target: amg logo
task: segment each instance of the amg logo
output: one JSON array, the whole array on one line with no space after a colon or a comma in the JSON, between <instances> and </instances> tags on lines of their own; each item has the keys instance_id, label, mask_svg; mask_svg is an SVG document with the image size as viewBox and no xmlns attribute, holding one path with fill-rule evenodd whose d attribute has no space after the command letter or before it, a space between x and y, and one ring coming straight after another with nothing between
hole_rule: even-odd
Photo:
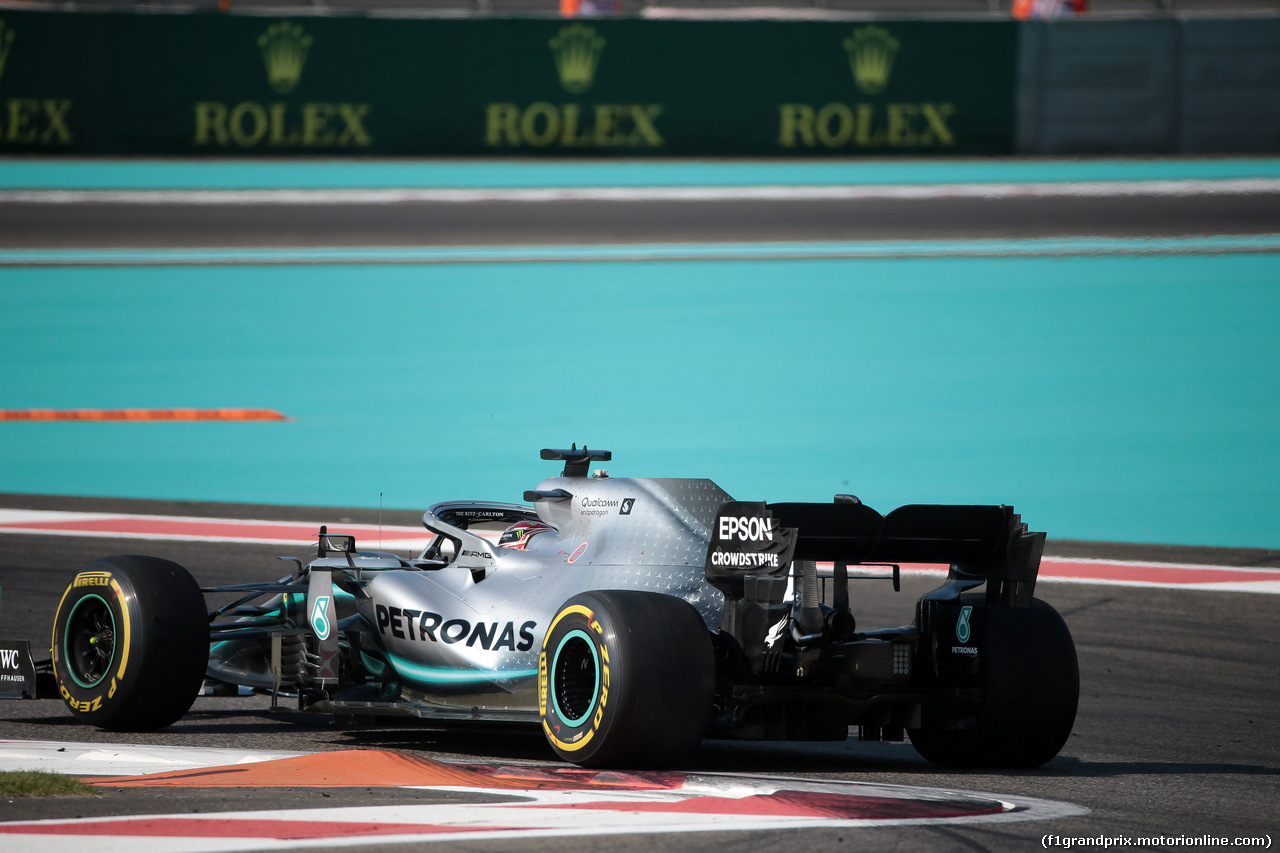
<instances>
[{"instance_id":1,"label":"amg logo","mask_svg":"<svg viewBox=\"0 0 1280 853\"><path fill-rule=\"evenodd\" d=\"M19 651L16 649L0 649L0 668L9 669L18 669L19 665Z\"/></svg>"},{"instance_id":2,"label":"amg logo","mask_svg":"<svg viewBox=\"0 0 1280 853\"><path fill-rule=\"evenodd\" d=\"M771 520L766 518L754 517L735 517L729 516L719 518L718 537L721 541L736 539L743 541L770 541L774 539Z\"/></svg>"},{"instance_id":3,"label":"amg logo","mask_svg":"<svg viewBox=\"0 0 1280 853\"><path fill-rule=\"evenodd\" d=\"M463 550L460 555L463 557L472 557L492 560L494 554L487 552L467 550Z\"/></svg>"},{"instance_id":4,"label":"amg logo","mask_svg":"<svg viewBox=\"0 0 1280 853\"><path fill-rule=\"evenodd\" d=\"M533 630L537 621L526 621L518 628L519 643L516 642L517 632L513 622L499 623L472 622L462 619L444 620L441 614L407 608L389 607L379 604L375 609L379 633L384 636L389 634L395 638L453 644L465 641L467 647L478 645L485 650L496 650L528 651L534 644Z\"/></svg>"}]
</instances>

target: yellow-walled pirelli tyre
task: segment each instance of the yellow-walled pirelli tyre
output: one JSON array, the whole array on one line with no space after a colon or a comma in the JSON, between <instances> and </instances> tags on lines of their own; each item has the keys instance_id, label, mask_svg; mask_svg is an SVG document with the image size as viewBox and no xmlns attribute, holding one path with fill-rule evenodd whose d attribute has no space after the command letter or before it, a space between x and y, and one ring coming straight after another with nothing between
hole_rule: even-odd
<instances>
[{"instance_id":1,"label":"yellow-walled pirelli tyre","mask_svg":"<svg viewBox=\"0 0 1280 853\"><path fill-rule=\"evenodd\" d=\"M715 667L709 632L698 613L687 602L664 594L629 591L587 591L568 600L554 618L545 637L539 660L539 702L545 736L556 753L565 760L588 767L670 767L689 757L701 740L712 711Z\"/></svg>"},{"instance_id":2,"label":"yellow-walled pirelli tyre","mask_svg":"<svg viewBox=\"0 0 1280 853\"><path fill-rule=\"evenodd\" d=\"M60 601L55 618L52 639L53 667L61 696L76 717L97 727L121 731L147 731L167 727L185 714L200 691L208 661L209 643L208 617L202 593L191 575L180 564L146 556L117 556L91 561L73 580Z\"/></svg>"}]
</instances>

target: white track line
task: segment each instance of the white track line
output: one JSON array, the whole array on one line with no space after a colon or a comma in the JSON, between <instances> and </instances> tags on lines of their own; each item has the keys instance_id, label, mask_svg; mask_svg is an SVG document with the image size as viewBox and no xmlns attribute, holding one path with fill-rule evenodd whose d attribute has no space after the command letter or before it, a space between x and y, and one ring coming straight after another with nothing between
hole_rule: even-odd
<instances>
[{"instance_id":1,"label":"white track line","mask_svg":"<svg viewBox=\"0 0 1280 853\"><path fill-rule=\"evenodd\" d=\"M80 777L103 776L127 776L236 765L303 756L307 753L279 751L194 747L100 744L46 741L0 740L0 771L21 771L36 770Z\"/></svg>"},{"instance_id":2,"label":"white track line","mask_svg":"<svg viewBox=\"0 0 1280 853\"><path fill-rule=\"evenodd\" d=\"M1093 198L1140 197L1183 197L1280 193L1280 178L1239 179L936 184L926 185L797 185L551 188L389 189L87 190L0 190L0 203L51 204L227 205L374 205L416 203L459 204L490 202L531 203L590 201L621 202L674 202L903 200L960 198L999 199L1070 197Z\"/></svg>"},{"instance_id":3,"label":"white track line","mask_svg":"<svg viewBox=\"0 0 1280 853\"><path fill-rule=\"evenodd\" d=\"M434 539L433 534L421 527L333 522L288 522L239 519L183 517L138 514L0 509L0 533L12 533L87 537L289 545L314 544L322 523L335 535L356 535L357 547L367 550L401 549L419 551Z\"/></svg>"}]
</instances>

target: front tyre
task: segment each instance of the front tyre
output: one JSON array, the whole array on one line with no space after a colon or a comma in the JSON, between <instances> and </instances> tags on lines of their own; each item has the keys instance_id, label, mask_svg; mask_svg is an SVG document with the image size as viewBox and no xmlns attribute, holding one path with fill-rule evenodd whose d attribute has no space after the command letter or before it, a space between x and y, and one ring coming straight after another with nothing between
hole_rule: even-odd
<instances>
[{"instance_id":1,"label":"front tyre","mask_svg":"<svg viewBox=\"0 0 1280 853\"><path fill-rule=\"evenodd\" d=\"M206 671L209 648L209 623L203 595L191 575L178 564L151 556L117 556L92 561L77 575L65 592L55 615L52 643L54 673L60 694L72 712L80 720L105 729L121 731L149 731L164 728L184 716L198 694Z\"/></svg>"},{"instance_id":2,"label":"front tyre","mask_svg":"<svg viewBox=\"0 0 1280 853\"><path fill-rule=\"evenodd\" d=\"M539 660L539 702L544 732L554 751L564 760L587 767L666 767L688 758L701 739L712 712L715 667L709 632L698 613L685 601L664 594L634 591L594 591L573 596L560 608L546 635Z\"/></svg>"},{"instance_id":3,"label":"front tyre","mask_svg":"<svg viewBox=\"0 0 1280 853\"><path fill-rule=\"evenodd\" d=\"M1079 669L1074 643L1065 622L1053 607L1036 598L1030 607L991 607L987 614L986 639L982 653L981 684L984 698L973 729L913 729L908 732L913 745L925 759L944 766L1033 768L1054 758L1067 741L1074 723L1079 697Z\"/></svg>"}]
</instances>

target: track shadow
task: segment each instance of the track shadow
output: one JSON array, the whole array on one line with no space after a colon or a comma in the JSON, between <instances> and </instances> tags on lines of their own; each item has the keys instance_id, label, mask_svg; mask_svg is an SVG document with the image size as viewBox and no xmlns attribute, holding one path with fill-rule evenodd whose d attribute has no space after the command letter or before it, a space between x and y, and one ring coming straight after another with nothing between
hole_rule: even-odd
<instances>
[{"instance_id":1,"label":"track shadow","mask_svg":"<svg viewBox=\"0 0 1280 853\"><path fill-rule=\"evenodd\" d=\"M1280 767L1248 764L1144 761L1120 762L1081 761L1073 759L1065 759L1075 767L1073 775L1085 778L1115 778L1129 776L1159 775L1180 776L1264 776L1273 778L1280 774Z\"/></svg>"}]
</instances>

